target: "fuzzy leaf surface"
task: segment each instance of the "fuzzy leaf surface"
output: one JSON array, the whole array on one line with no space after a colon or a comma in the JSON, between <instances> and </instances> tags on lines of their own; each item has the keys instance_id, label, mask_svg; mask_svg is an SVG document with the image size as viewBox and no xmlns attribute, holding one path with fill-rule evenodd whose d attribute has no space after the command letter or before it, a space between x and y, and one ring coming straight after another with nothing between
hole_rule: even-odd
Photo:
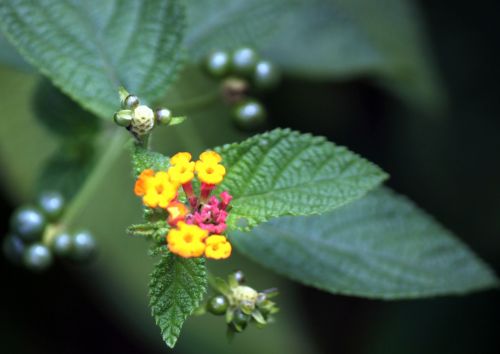
<instances>
[{"instance_id":1,"label":"fuzzy leaf surface","mask_svg":"<svg viewBox=\"0 0 500 354\"><path fill-rule=\"evenodd\" d=\"M233 228L246 229L275 217L290 215L307 215L323 213L341 206L361 197L370 190L380 184L387 176L380 168L345 148L335 145L324 138L285 129L277 129L260 135L257 135L238 144L226 145L218 149L223 157L223 163L227 169L227 175L218 190L228 190L233 197L232 208L229 214L228 227Z\"/></svg>"},{"instance_id":2,"label":"fuzzy leaf surface","mask_svg":"<svg viewBox=\"0 0 500 354\"><path fill-rule=\"evenodd\" d=\"M498 282L492 270L450 232L407 199L385 188L379 188L358 201L331 212L317 216L279 218L255 228L249 233L235 232L231 234L231 240L239 251L256 261L279 273L302 283L334 293L384 299L401 299L465 293L497 286Z\"/></svg>"},{"instance_id":3,"label":"fuzzy leaf surface","mask_svg":"<svg viewBox=\"0 0 500 354\"><path fill-rule=\"evenodd\" d=\"M167 345L172 348L175 344L180 334L181 328L187 317L200 305L207 288L207 281L205 263L204 258L197 258L187 259L179 257L171 253L169 253L161 258L160 262L156 265L151 277L149 290L151 311L156 323L160 328L163 338Z\"/></svg>"},{"instance_id":4,"label":"fuzzy leaf surface","mask_svg":"<svg viewBox=\"0 0 500 354\"><path fill-rule=\"evenodd\" d=\"M0 4L0 28L26 59L54 82L59 88L92 112L101 117L111 119L118 102L117 87L122 86L149 102L163 95L178 68L181 59L180 44L184 26L184 13L182 5L176 0L69 0L65 1L51 0L2 0Z\"/></svg>"},{"instance_id":5,"label":"fuzzy leaf surface","mask_svg":"<svg viewBox=\"0 0 500 354\"><path fill-rule=\"evenodd\" d=\"M165 156L160 153L146 149L135 144L132 151L132 161L134 177L138 177L141 172L146 169L152 169L156 171L164 170L165 171L168 169L170 160L169 157Z\"/></svg>"}]
</instances>

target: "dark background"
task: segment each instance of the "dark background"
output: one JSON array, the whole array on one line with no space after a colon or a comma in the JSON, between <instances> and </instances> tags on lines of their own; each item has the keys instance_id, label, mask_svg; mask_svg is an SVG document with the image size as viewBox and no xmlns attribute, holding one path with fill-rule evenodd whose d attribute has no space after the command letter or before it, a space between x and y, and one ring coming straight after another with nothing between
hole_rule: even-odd
<instances>
[{"instance_id":1,"label":"dark background","mask_svg":"<svg viewBox=\"0 0 500 354\"><path fill-rule=\"evenodd\" d=\"M458 235L500 274L500 108L499 104L500 54L498 50L500 5L496 1L446 2L421 0L421 6L431 47L449 94L449 106L446 114L437 117L406 108L367 79L344 82L313 84L286 79L278 93L268 97L266 104L270 108L272 125L287 126L324 135L377 163L392 175L388 185L412 199ZM335 296L310 288L300 287L302 308L298 310L307 323L321 353L465 353L500 353L498 322L500 318L500 296L497 290L461 297L449 297L427 300L386 302ZM4 341L2 348L15 348L13 353L145 353L149 350L135 341L100 308L82 284L73 276L74 270L57 266L42 275L36 275L10 265L0 258L2 289L0 293L0 329ZM14 206L2 194L0 230L6 230L9 216ZM315 118L304 120L311 108L316 106ZM289 97L304 97L294 101Z\"/></svg>"}]
</instances>

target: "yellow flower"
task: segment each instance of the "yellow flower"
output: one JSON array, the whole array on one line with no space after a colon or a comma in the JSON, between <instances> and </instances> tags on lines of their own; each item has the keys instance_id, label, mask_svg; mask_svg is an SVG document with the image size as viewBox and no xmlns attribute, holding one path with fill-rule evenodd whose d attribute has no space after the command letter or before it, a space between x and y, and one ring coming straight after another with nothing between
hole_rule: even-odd
<instances>
[{"instance_id":1,"label":"yellow flower","mask_svg":"<svg viewBox=\"0 0 500 354\"><path fill-rule=\"evenodd\" d=\"M207 184L214 185L219 184L223 179L226 172L225 167L214 160L202 161L204 160L200 160L196 162L195 168L200 181Z\"/></svg>"},{"instance_id":2,"label":"yellow flower","mask_svg":"<svg viewBox=\"0 0 500 354\"><path fill-rule=\"evenodd\" d=\"M145 193L143 197L143 203L147 206L153 208L159 207L166 208L172 200L176 197L178 186L178 184L171 182L167 173L167 172L160 171L153 176L148 178L144 184L145 186Z\"/></svg>"},{"instance_id":3,"label":"yellow flower","mask_svg":"<svg viewBox=\"0 0 500 354\"><path fill-rule=\"evenodd\" d=\"M222 157L217 153L214 151L204 151L199 157L200 160L204 162L216 163L220 163L222 161Z\"/></svg>"},{"instance_id":4,"label":"yellow flower","mask_svg":"<svg viewBox=\"0 0 500 354\"><path fill-rule=\"evenodd\" d=\"M190 181L194 178L194 174L195 164L194 162L181 161L172 166L168 170L168 174L171 180L172 181L180 184L184 184Z\"/></svg>"},{"instance_id":5,"label":"yellow flower","mask_svg":"<svg viewBox=\"0 0 500 354\"><path fill-rule=\"evenodd\" d=\"M219 235L210 235L205 241L206 244L205 255L207 258L216 259L226 259L231 255L232 247L230 243L225 236Z\"/></svg>"},{"instance_id":6,"label":"yellow flower","mask_svg":"<svg viewBox=\"0 0 500 354\"><path fill-rule=\"evenodd\" d=\"M183 162L190 162L192 157L190 153L186 152L180 152L171 157L170 162L171 165L176 165Z\"/></svg>"},{"instance_id":7,"label":"yellow flower","mask_svg":"<svg viewBox=\"0 0 500 354\"><path fill-rule=\"evenodd\" d=\"M178 224L178 228L172 229L168 232L167 239L168 247L171 252L185 258L199 257L203 255L206 247L204 241L209 232L195 225L189 225L181 221Z\"/></svg>"}]
</instances>

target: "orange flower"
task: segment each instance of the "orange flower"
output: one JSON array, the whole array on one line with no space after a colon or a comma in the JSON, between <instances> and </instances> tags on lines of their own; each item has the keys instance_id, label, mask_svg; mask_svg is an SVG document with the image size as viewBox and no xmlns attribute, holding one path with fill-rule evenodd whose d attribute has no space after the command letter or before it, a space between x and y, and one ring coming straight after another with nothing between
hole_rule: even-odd
<instances>
[{"instance_id":1,"label":"orange flower","mask_svg":"<svg viewBox=\"0 0 500 354\"><path fill-rule=\"evenodd\" d=\"M137 180L136 181L134 188L134 193L138 196L142 196L147 193L146 192L147 188L147 183L148 179L154 175L154 171L151 169L147 169L143 171L142 171Z\"/></svg>"},{"instance_id":2,"label":"orange flower","mask_svg":"<svg viewBox=\"0 0 500 354\"><path fill-rule=\"evenodd\" d=\"M189 211L185 204L182 203L178 201L172 201L167 208L168 214L169 212L168 223L172 226L176 226L178 222L183 221L188 213L189 213Z\"/></svg>"}]
</instances>

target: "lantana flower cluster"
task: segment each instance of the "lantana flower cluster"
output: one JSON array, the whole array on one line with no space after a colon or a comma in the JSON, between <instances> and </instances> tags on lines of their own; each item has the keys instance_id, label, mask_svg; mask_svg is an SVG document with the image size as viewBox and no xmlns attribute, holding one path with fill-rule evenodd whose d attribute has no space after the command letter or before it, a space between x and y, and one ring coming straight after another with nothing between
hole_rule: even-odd
<instances>
[{"instance_id":1,"label":"lantana flower cluster","mask_svg":"<svg viewBox=\"0 0 500 354\"><path fill-rule=\"evenodd\" d=\"M173 156L170 161L171 165L167 171L154 171L148 168L140 174L135 184L134 191L136 195L142 197L143 204L150 208L162 208L168 212L168 222L171 227L166 237L168 247L171 252L185 258L199 257L203 256L213 259L224 259L230 256L232 249L231 244L223 234L227 227L226 222L229 207L232 197L227 191L222 192L219 197L210 194L223 181L226 171L225 167L221 163L222 159L220 155L213 151L205 151L199 156L199 160L194 162L190 153L186 152L180 152ZM195 193L192 182L196 175L201 184L199 196ZM179 200L179 192L182 187L187 200L186 205Z\"/></svg>"}]
</instances>

